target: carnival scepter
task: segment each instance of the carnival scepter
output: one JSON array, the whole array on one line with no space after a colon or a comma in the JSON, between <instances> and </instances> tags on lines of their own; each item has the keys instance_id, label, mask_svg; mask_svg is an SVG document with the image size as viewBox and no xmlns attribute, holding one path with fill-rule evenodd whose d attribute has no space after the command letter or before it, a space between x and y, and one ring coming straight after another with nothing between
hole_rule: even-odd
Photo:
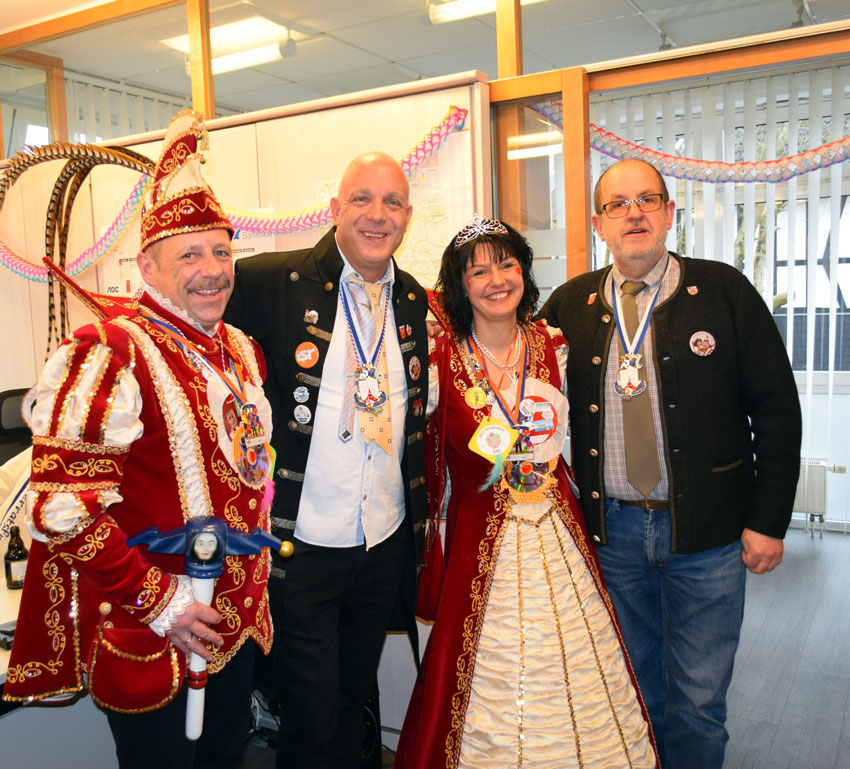
<instances>
[{"instance_id":1,"label":"carnival scepter","mask_svg":"<svg viewBox=\"0 0 850 769\"><path fill-rule=\"evenodd\" d=\"M263 547L272 548L284 558L292 555L292 542L283 541L256 526L250 534L231 528L221 519L210 515L190 519L184 526L160 533L159 527L149 527L127 540L130 546L145 544L151 552L171 554L184 554L186 560L185 573L191 577L194 600L209 606L212 601L216 578L223 573L225 555L243 555L260 553ZM196 741L202 733L206 682L208 677L206 660L194 651L190 658L187 674L188 690L187 694L186 737Z\"/></svg>"}]
</instances>

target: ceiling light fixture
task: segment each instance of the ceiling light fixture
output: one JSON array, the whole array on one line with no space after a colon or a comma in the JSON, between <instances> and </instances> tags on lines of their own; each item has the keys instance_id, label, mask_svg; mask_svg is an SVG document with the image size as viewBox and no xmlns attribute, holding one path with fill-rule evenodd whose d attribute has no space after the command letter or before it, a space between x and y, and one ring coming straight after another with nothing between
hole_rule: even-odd
<instances>
[{"instance_id":1,"label":"ceiling light fixture","mask_svg":"<svg viewBox=\"0 0 850 769\"><path fill-rule=\"evenodd\" d=\"M213 58L211 62L212 74L216 75L237 70L269 63L283 59L281 47L274 43L218 57Z\"/></svg>"},{"instance_id":2,"label":"ceiling light fixture","mask_svg":"<svg viewBox=\"0 0 850 769\"><path fill-rule=\"evenodd\" d=\"M497 0L448 0L447 2L435 3L428 3L428 14L432 24L444 23L487 14L495 13ZM521 0L521 5L524 6L547 1L545 0Z\"/></svg>"},{"instance_id":3,"label":"ceiling light fixture","mask_svg":"<svg viewBox=\"0 0 850 769\"><path fill-rule=\"evenodd\" d=\"M537 132L508 137L507 142L507 159L516 160L557 155L563 153L563 136L561 131L549 131Z\"/></svg>"},{"instance_id":4,"label":"ceiling light fixture","mask_svg":"<svg viewBox=\"0 0 850 769\"><path fill-rule=\"evenodd\" d=\"M289 29L261 17L255 16L243 20L214 27L210 29L210 44L213 58L211 64L213 75L272 62L296 55L296 44ZM189 39L188 34L161 40L161 43L188 56L189 50Z\"/></svg>"}]
</instances>

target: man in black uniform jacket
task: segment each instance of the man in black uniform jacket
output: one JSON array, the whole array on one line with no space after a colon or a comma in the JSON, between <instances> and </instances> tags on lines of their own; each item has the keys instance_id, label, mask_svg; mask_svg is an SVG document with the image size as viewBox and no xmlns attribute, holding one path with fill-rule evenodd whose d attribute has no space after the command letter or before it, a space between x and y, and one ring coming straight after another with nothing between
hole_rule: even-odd
<instances>
[{"instance_id":1,"label":"man in black uniform jacket","mask_svg":"<svg viewBox=\"0 0 850 769\"><path fill-rule=\"evenodd\" d=\"M237 262L235 289L225 317L256 339L266 354L268 369L266 393L273 407L276 491L271 523L273 533L294 543L294 555L285 561L275 557L268 587L275 630L273 693L282 707L277 766L352 769L359 766L364 727L363 706L373 692L380 651L395 606L400 610L416 651L415 606L416 565L421 561L422 523L425 513L424 464L424 404L427 394L426 294L413 277L397 268L393 255L402 241L411 212L407 179L396 161L381 152L357 157L346 169L331 207L335 226L313 249L258 255Z\"/></svg>"}]
</instances>

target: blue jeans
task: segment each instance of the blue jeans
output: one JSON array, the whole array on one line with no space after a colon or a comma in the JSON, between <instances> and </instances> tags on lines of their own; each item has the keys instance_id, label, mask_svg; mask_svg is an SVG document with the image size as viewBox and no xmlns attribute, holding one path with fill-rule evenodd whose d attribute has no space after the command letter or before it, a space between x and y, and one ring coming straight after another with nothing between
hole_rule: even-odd
<instances>
[{"instance_id":1,"label":"blue jeans","mask_svg":"<svg viewBox=\"0 0 850 769\"><path fill-rule=\"evenodd\" d=\"M606 500L606 523L609 545L598 548L599 560L620 622L625 644L647 707L664 769L721 769L728 736L726 729L726 694L731 678L743 615L746 570L741 558L742 542L694 554L671 553L670 511L649 511L640 507L623 505L617 500Z\"/></svg>"}]
</instances>

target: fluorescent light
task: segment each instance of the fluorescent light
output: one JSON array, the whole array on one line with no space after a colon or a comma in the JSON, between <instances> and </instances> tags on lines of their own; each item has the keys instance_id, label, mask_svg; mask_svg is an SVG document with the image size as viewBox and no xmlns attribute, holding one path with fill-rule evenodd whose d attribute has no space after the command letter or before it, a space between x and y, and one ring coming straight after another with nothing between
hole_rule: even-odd
<instances>
[{"instance_id":1,"label":"fluorescent light","mask_svg":"<svg viewBox=\"0 0 850 769\"><path fill-rule=\"evenodd\" d=\"M563 134L559 131L554 130L552 131L547 131L530 133L507 137L507 146L515 148L542 145L550 145L555 144L562 145L563 139Z\"/></svg>"},{"instance_id":2,"label":"fluorescent light","mask_svg":"<svg viewBox=\"0 0 850 769\"><path fill-rule=\"evenodd\" d=\"M434 24L449 22L496 12L496 0L448 0L447 2L427 4L430 21ZM521 0L521 5L524 6L546 1L544 0Z\"/></svg>"},{"instance_id":3,"label":"fluorescent light","mask_svg":"<svg viewBox=\"0 0 850 769\"><path fill-rule=\"evenodd\" d=\"M512 150L507 150L507 159L512 160L528 159L536 157L554 156L563 152L562 146L550 145L544 145L542 146L530 147Z\"/></svg>"},{"instance_id":4,"label":"fluorescent light","mask_svg":"<svg viewBox=\"0 0 850 769\"><path fill-rule=\"evenodd\" d=\"M517 160L535 157L553 156L563 152L563 134L559 131L553 130L551 131L535 132L507 137L507 159L512 160Z\"/></svg>"},{"instance_id":5,"label":"fluorescent light","mask_svg":"<svg viewBox=\"0 0 850 769\"><path fill-rule=\"evenodd\" d=\"M222 57L250 49L254 49L287 41L291 32L285 27L258 16L253 16L242 20L210 28L210 43L213 57ZM159 41L163 44L185 54L189 54L189 36L186 34Z\"/></svg>"},{"instance_id":6,"label":"fluorescent light","mask_svg":"<svg viewBox=\"0 0 850 769\"><path fill-rule=\"evenodd\" d=\"M241 69L265 64L283 59L279 44L271 44L211 59L212 74L216 75Z\"/></svg>"}]
</instances>

